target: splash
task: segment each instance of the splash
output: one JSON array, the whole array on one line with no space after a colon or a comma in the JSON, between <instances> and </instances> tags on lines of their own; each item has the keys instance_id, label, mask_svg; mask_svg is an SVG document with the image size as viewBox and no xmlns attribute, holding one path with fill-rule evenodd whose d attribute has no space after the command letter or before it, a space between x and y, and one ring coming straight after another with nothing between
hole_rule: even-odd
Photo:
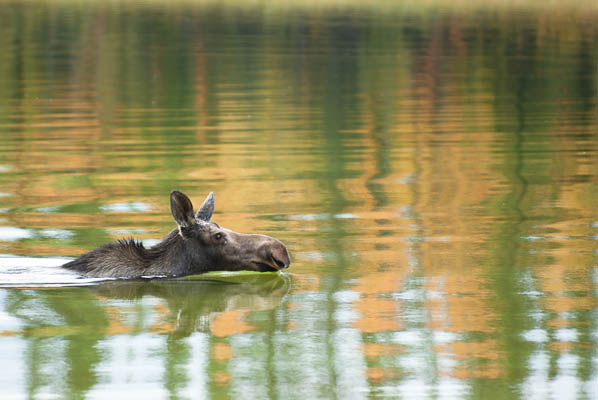
<instances>
[{"instance_id":1,"label":"splash","mask_svg":"<svg viewBox=\"0 0 598 400\"><path fill-rule=\"evenodd\" d=\"M105 278L90 278L84 277L66 269L60 267L71 259L64 258L39 258L8 256L0 257L0 288L39 288L60 287L83 286L91 285L99 282L109 280Z\"/></svg>"}]
</instances>

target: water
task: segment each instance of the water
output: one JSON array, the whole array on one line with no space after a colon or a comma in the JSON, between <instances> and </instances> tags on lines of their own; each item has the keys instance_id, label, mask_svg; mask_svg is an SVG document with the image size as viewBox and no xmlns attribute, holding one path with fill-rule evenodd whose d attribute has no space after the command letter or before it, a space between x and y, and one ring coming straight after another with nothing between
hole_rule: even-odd
<instances>
[{"instance_id":1,"label":"water","mask_svg":"<svg viewBox=\"0 0 598 400\"><path fill-rule=\"evenodd\" d=\"M362 6L352 1L296 5L243 2L33 2L3 3L0 31L0 278L16 288L0 288L0 354L2 398L146 398L521 398L598 399L598 99L598 9L590 3L570 1L554 6L428 2ZM287 274L233 281L166 280L82 282L54 268L62 262L109 241L132 236L151 246L174 228L167 197L173 188L185 191L197 205L210 190L216 192L215 222L239 232L269 234L288 244L293 263Z\"/></svg>"}]
</instances>

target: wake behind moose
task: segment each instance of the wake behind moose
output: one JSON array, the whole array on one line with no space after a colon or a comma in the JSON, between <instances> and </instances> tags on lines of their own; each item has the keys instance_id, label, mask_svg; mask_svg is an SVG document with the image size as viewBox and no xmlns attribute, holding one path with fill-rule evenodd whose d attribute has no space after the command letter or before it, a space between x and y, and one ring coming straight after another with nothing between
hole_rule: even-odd
<instances>
[{"instance_id":1,"label":"wake behind moose","mask_svg":"<svg viewBox=\"0 0 598 400\"><path fill-rule=\"evenodd\" d=\"M286 247L282 242L269 236L258 234L242 234L222 227L210 221L215 207L214 194L210 193L195 214L191 200L182 192L175 190L170 193L171 212L178 227L153 247L145 248L143 244L132 239L119 241L101 246L62 266L80 273L85 276L94 277L131 278L165 276L181 276L219 270L233 271L248 270L263 272L283 270L290 266L290 258Z\"/></svg>"}]
</instances>

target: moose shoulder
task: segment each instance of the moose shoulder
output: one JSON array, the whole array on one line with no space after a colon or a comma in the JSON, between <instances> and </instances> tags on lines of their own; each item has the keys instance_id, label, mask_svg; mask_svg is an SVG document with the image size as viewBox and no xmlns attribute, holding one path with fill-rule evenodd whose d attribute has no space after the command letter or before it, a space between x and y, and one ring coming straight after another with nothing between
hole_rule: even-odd
<instances>
[{"instance_id":1,"label":"moose shoulder","mask_svg":"<svg viewBox=\"0 0 598 400\"><path fill-rule=\"evenodd\" d=\"M154 246L146 249L142 244L133 240L120 241L104 245L62 266L90 277L135 278L145 276L179 276L202 273L215 270L225 270L229 271L250 270L263 272L280 270L288 268L290 264L290 258L286 248L282 242L267 235L238 233L221 227L210 221L214 208L214 194L210 193L195 215L190 199L183 193L175 190L170 194L171 211L178 228L169 233L163 240Z\"/></svg>"}]
</instances>

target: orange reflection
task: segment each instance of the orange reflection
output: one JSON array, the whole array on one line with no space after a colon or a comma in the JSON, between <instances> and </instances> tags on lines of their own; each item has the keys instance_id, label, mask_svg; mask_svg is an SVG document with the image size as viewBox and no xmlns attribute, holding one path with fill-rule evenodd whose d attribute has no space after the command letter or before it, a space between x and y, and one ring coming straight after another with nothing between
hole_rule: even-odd
<instances>
[{"instance_id":1,"label":"orange reflection","mask_svg":"<svg viewBox=\"0 0 598 400\"><path fill-rule=\"evenodd\" d=\"M223 362L229 360L233 355L233 351L230 345L226 343L221 342L213 343L212 350L212 358L219 362Z\"/></svg>"},{"instance_id":2,"label":"orange reflection","mask_svg":"<svg viewBox=\"0 0 598 400\"><path fill-rule=\"evenodd\" d=\"M256 329L244 320L250 312L246 310L236 310L234 311L225 311L218 314L214 317L210 326L210 330L213 335L219 337L228 337L237 334L247 333Z\"/></svg>"},{"instance_id":3,"label":"orange reflection","mask_svg":"<svg viewBox=\"0 0 598 400\"><path fill-rule=\"evenodd\" d=\"M398 315L397 304L394 300L374 297L365 297L354 304L357 311L359 311L362 317L352 325L364 333L371 333L387 331L394 331L399 329L403 326L395 316Z\"/></svg>"},{"instance_id":4,"label":"orange reflection","mask_svg":"<svg viewBox=\"0 0 598 400\"><path fill-rule=\"evenodd\" d=\"M223 385L228 384L231 380L232 378L230 373L225 371L214 371L211 375L212 378L215 383L219 385Z\"/></svg>"},{"instance_id":5,"label":"orange reflection","mask_svg":"<svg viewBox=\"0 0 598 400\"><path fill-rule=\"evenodd\" d=\"M400 346L393 344L387 344L371 343L367 342L363 344L363 352L368 359L374 359L383 356L393 355L397 354L404 349Z\"/></svg>"}]
</instances>

